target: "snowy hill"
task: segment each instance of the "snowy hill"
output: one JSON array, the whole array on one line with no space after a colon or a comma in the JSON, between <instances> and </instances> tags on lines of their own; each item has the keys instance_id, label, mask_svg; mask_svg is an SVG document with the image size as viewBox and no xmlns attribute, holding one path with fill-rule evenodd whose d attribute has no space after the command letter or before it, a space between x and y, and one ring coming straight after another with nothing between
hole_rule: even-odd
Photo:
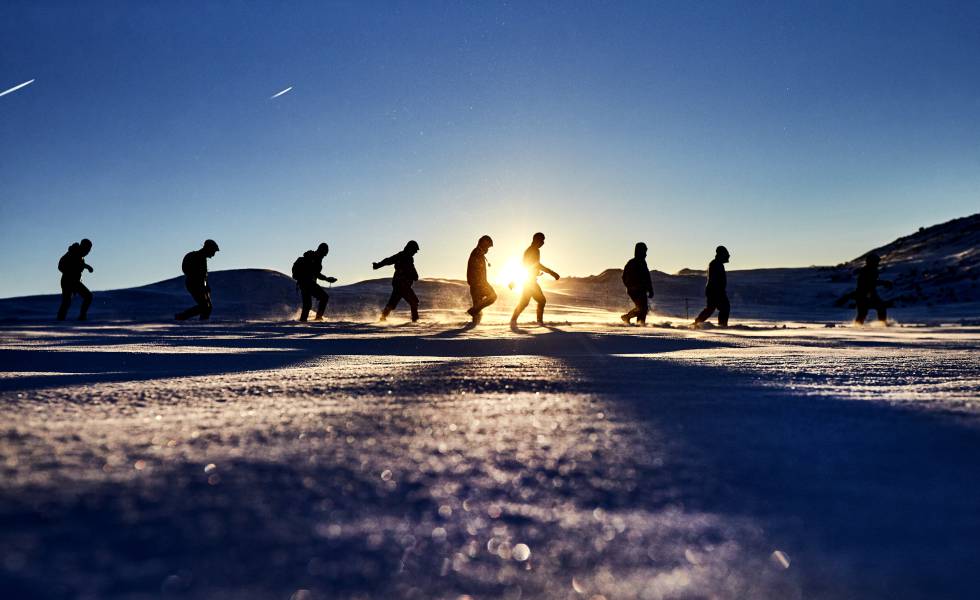
<instances>
[{"instance_id":1,"label":"snowy hill","mask_svg":"<svg viewBox=\"0 0 980 600\"><path fill-rule=\"evenodd\" d=\"M294 281L287 275L276 271L263 269L234 269L210 272L209 279L214 306L213 319L292 319L297 317L301 300ZM126 319L141 321L171 320L176 312L193 304L184 286L183 277L176 277L140 287L96 292L89 315L91 320ZM391 291L390 279L373 279L331 289L329 311L335 317L372 320L376 318ZM47 320L53 317L60 300L60 295L48 294L5 299L0 300L0 320ZM464 282L433 279L420 281L416 286L417 293L425 299L425 308L459 309L469 301L468 289ZM79 300L75 299L69 319L77 315Z\"/></svg>"},{"instance_id":2,"label":"snowy hill","mask_svg":"<svg viewBox=\"0 0 980 600\"><path fill-rule=\"evenodd\" d=\"M882 277L894 281L893 291L883 293L901 307L915 307L914 314L927 317L931 313L969 318L980 314L980 213L919 230L915 233L873 250L882 257ZM737 314L759 318L791 319L805 313L812 319L833 319L843 312L833 306L834 300L855 287L855 271L864 264L864 255L853 260L833 267L776 268L729 271L729 294ZM683 268L676 276L652 270L657 312L678 316L693 315L700 310L703 301L704 271ZM626 305L621 279L622 269L609 269L596 276L563 279L552 284L553 289L588 305L618 310Z\"/></svg>"},{"instance_id":3,"label":"snowy hill","mask_svg":"<svg viewBox=\"0 0 980 600\"><path fill-rule=\"evenodd\" d=\"M243 319L266 318L291 314L291 307L296 304L295 284L291 278L275 271L260 269L214 271L209 274L209 283L212 289L212 299L216 306L213 318L239 318ZM89 315L91 319L121 319L146 320L173 319L173 314L193 304L185 287L182 276L139 287L96 292ZM8 319L37 319L46 320L52 317L60 301L60 295L48 294L0 300L0 317ZM76 297L69 318L73 318L77 313L79 301Z\"/></svg>"},{"instance_id":4,"label":"snowy hill","mask_svg":"<svg viewBox=\"0 0 980 600\"><path fill-rule=\"evenodd\" d=\"M907 305L925 303L935 304L980 301L980 223L980 213L926 228L922 228L916 233L898 239L873 251L881 256L885 270L883 275L894 281L896 300ZM862 255L843 266L848 270L858 267L865 262Z\"/></svg>"},{"instance_id":5,"label":"snowy hill","mask_svg":"<svg viewBox=\"0 0 980 600\"><path fill-rule=\"evenodd\" d=\"M898 307L915 308L904 313L922 319L949 317L975 319L980 311L980 213L923 229L874 250L882 256L882 275L897 284L891 294ZM838 320L847 316L848 310L833 307L834 300L854 286L855 270L863 264L863 256L833 267L778 268L729 271L729 291L735 314L742 318L765 318L785 320ZM300 300L294 281L288 276L273 270L243 269L211 272L215 319L292 319L298 315ZM97 292L90 315L94 319L166 320L191 303L181 276L141 287ZM553 308L625 310L628 304L621 280L621 269L609 269L595 276L564 278L555 282L544 276L541 280ZM656 313L691 318L703 305L704 271L685 269L674 275L652 270L655 293L654 308ZM388 278L380 278L332 288L329 312L332 319L375 320L391 289ZM467 284L459 280L424 279L415 285L424 310L462 311L469 303ZM0 299L0 319L46 320L52 317L60 300L56 294ZM509 311L516 301L516 294L502 287L496 311Z\"/></svg>"}]
</instances>

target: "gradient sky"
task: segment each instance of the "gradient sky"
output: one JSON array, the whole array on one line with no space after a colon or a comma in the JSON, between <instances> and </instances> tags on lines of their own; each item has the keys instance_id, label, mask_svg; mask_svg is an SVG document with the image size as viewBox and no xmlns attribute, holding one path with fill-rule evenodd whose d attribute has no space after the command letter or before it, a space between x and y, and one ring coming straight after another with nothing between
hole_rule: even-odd
<instances>
[{"instance_id":1,"label":"gradient sky","mask_svg":"<svg viewBox=\"0 0 980 600\"><path fill-rule=\"evenodd\" d=\"M32 78L36 82L0 99L0 297L58 290L57 260L70 242L89 236L95 243L85 280L94 290L138 285L177 275L182 255L212 236L222 248L210 268L267 267L287 272L294 257L325 239L332 247L324 270L348 282L381 275L369 266L415 238L422 247L416 261L422 276L463 278L467 255L481 233L495 238L490 260L498 264L521 252L536 229L548 234L542 260L563 275L587 275L624 264L637 240L648 242L650 267L672 272L682 267L703 268L719 242L732 249L731 268L835 264L921 227L978 211L980 180L980 3L907 2L513 2L285 2L63 2L6 0L0 4L0 92Z\"/></svg>"}]
</instances>

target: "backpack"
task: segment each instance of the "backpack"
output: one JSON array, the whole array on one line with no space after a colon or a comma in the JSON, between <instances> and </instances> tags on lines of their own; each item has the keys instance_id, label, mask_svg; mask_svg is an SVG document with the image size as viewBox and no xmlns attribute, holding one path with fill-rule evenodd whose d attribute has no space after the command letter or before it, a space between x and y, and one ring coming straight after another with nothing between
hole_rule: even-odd
<instances>
[{"instance_id":1,"label":"backpack","mask_svg":"<svg viewBox=\"0 0 980 600\"><path fill-rule=\"evenodd\" d=\"M292 278L298 282L307 278L308 274L308 265L305 256L301 256L296 259L292 265L291 274Z\"/></svg>"},{"instance_id":2,"label":"backpack","mask_svg":"<svg viewBox=\"0 0 980 600\"><path fill-rule=\"evenodd\" d=\"M188 252L184 257L182 261L181 268L182 272L186 275L189 275L192 268L191 263L190 265L193 252Z\"/></svg>"},{"instance_id":3,"label":"backpack","mask_svg":"<svg viewBox=\"0 0 980 600\"><path fill-rule=\"evenodd\" d=\"M70 261L73 250L77 249L79 245L78 243L72 243L67 252L59 259L58 266L58 270L63 273L70 265Z\"/></svg>"}]
</instances>

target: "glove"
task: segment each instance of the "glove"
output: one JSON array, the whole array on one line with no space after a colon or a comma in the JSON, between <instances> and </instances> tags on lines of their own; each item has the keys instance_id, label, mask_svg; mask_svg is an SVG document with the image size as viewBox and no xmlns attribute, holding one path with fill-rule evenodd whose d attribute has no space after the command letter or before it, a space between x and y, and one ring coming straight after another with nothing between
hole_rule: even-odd
<instances>
[{"instance_id":1,"label":"glove","mask_svg":"<svg viewBox=\"0 0 980 600\"><path fill-rule=\"evenodd\" d=\"M379 266L378 263L374 262L372 264L373 269L376 270L380 267Z\"/></svg>"},{"instance_id":2,"label":"glove","mask_svg":"<svg viewBox=\"0 0 980 600\"><path fill-rule=\"evenodd\" d=\"M553 276L556 281L560 279L560 277L557 273L553 273Z\"/></svg>"},{"instance_id":3,"label":"glove","mask_svg":"<svg viewBox=\"0 0 980 600\"><path fill-rule=\"evenodd\" d=\"M337 280L337 278L333 277L326 277L325 281L326 280L329 283L335 283Z\"/></svg>"},{"instance_id":4,"label":"glove","mask_svg":"<svg viewBox=\"0 0 980 600\"><path fill-rule=\"evenodd\" d=\"M94 268L88 265L86 265L87 270L91 273L94 273Z\"/></svg>"}]
</instances>

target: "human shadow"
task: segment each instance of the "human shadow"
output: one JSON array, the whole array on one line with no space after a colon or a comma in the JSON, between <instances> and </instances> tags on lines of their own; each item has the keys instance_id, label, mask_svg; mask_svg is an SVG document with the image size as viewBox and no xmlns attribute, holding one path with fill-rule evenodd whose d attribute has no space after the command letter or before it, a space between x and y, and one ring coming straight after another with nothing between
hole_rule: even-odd
<instances>
[{"instance_id":1,"label":"human shadow","mask_svg":"<svg viewBox=\"0 0 980 600\"><path fill-rule=\"evenodd\" d=\"M28 346L0 349L0 371L17 375L0 378L0 391L23 391L74 385L213 375L286 368L325 356L380 355L455 357L521 354L562 353L561 339L540 335L503 339L461 337L463 330L442 334L384 335L390 327L367 325L345 326L333 329L339 336L322 336L327 327L316 327L317 333L286 323L274 326L266 324L241 324L184 328L178 326L157 328L147 331L133 331L123 326L93 329L81 337L73 330L57 330L60 335L45 335L45 347ZM642 352L651 345L642 338L624 335L608 335L595 338L606 350L622 352ZM726 343L676 338L656 343L660 348L683 349L712 346ZM52 329L32 328L33 332L52 333ZM145 346L153 346L155 350L148 352ZM69 352L64 348L80 348ZM576 337L582 341L587 334Z\"/></svg>"},{"instance_id":2,"label":"human shadow","mask_svg":"<svg viewBox=\"0 0 980 600\"><path fill-rule=\"evenodd\" d=\"M363 398L388 394L402 402L398 408L369 413L360 399L336 416L303 421L302 431L311 449L278 461L245 454L217 467L215 485L199 465L178 461L157 465L160 492L135 479L87 484L72 493L52 485L23 496L0 492L0 529L6 539L30 539L31 564L43 564L61 588L20 576L18 585L40 597L64 597L99 580L96 596L121 597L157 592L163 585L186 597L202 598L247 588L256 597L280 596L305 587L328 597L478 594L493 597L511 593L516 580L529 597L548 595L549 573L565 577L603 567L624 572L651 567L650 552L665 541L641 527L653 515L711 514L755 524L766 546L743 541L746 556L781 549L792 558L790 597L970 597L978 564L973 541L980 535L980 485L975 476L980 437L976 428L945 415L826 395L802 395L773 380L707 360L694 363L671 356L674 350L719 348L724 340L582 333L555 328L534 336L507 339L506 354L547 358L548 367L528 372L524 360L501 364L501 342L472 339L383 340L301 340L301 356L366 353L447 358L413 368L412 376L367 383L356 379L330 388L339 397ZM490 408L520 393L528 405L495 423L480 415L486 438L442 451L429 422L440 414L414 415L409 408L448 390L468 393ZM515 539L537 539L535 569L500 577L500 557L480 552L472 558L473 568L455 570L444 566L471 541L474 515L460 508L464 499L479 507L504 507L492 522L506 527ZM590 514L634 515L626 542L596 550L594 532L568 518L540 518L540 511L569 511L569 506ZM297 438L295 425L259 431L271 448ZM551 419L567 430L568 444L540 440L541 422ZM682 551L654 563L659 573L691 565ZM687 544L720 545L730 533L710 529ZM550 394L573 399L550 411L534 406ZM379 476L386 463L404 467L389 480ZM107 558L116 565L110 576L103 564ZM362 438L380 438L384 444L371 446Z\"/></svg>"}]
</instances>

